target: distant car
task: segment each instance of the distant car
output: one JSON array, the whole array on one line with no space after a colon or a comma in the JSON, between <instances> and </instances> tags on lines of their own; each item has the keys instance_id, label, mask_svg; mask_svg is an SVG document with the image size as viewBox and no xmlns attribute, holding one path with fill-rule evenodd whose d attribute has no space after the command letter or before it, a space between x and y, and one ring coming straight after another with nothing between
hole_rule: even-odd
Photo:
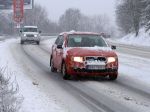
<instances>
[{"instance_id":1,"label":"distant car","mask_svg":"<svg viewBox=\"0 0 150 112\"><path fill-rule=\"evenodd\" d=\"M31 0L24 0L24 4L31 4Z\"/></svg>"},{"instance_id":2,"label":"distant car","mask_svg":"<svg viewBox=\"0 0 150 112\"><path fill-rule=\"evenodd\" d=\"M83 77L93 76L91 77L101 76L105 77L108 76L112 80L116 80L118 75L118 59L117 54L112 50L117 48L114 46L108 46L108 45L104 39L102 34L93 33L87 32L68 32L64 33L61 33L56 40L53 46L52 47L52 52L50 58L50 64L52 73L57 71L62 72L64 80L65 79L69 79L72 77L85 76Z\"/></svg>"},{"instance_id":3,"label":"distant car","mask_svg":"<svg viewBox=\"0 0 150 112\"><path fill-rule=\"evenodd\" d=\"M40 35L41 31L40 32L37 26L25 26L21 29L20 33L21 31L21 44L24 44L24 42L36 42L39 46L40 42L40 37L41 39Z\"/></svg>"}]
</instances>

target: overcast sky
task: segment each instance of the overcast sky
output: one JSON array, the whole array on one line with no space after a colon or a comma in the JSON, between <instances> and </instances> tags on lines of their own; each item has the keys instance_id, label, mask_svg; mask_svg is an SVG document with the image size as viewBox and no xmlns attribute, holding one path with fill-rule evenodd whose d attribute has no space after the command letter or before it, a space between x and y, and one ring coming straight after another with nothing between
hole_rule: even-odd
<instances>
[{"instance_id":1,"label":"overcast sky","mask_svg":"<svg viewBox=\"0 0 150 112\"><path fill-rule=\"evenodd\" d=\"M117 0L33 0L36 2L34 3L40 4L45 7L48 13L50 18L55 21L57 21L60 16L64 13L66 9L71 8L77 8L81 10L81 12L87 15L91 15L106 14L114 20L115 16L115 1Z\"/></svg>"}]
</instances>

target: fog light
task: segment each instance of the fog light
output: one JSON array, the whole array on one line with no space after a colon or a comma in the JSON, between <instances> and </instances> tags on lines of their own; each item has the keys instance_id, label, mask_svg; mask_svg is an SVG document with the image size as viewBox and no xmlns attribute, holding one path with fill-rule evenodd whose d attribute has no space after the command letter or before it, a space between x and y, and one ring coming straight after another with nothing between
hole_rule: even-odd
<instances>
[{"instance_id":1,"label":"fog light","mask_svg":"<svg viewBox=\"0 0 150 112\"><path fill-rule=\"evenodd\" d=\"M34 35L34 37L37 37L37 35Z\"/></svg>"}]
</instances>

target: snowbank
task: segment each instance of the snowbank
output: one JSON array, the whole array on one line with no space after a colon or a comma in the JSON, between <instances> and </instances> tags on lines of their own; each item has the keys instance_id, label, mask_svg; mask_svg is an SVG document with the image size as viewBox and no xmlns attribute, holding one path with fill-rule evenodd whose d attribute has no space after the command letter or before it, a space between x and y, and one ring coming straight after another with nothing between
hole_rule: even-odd
<instances>
[{"instance_id":1,"label":"snowbank","mask_svg":"<svg viewBox=\"0 0 150 112\"><path fill-rule=\"evenodd\" d=\"M21 68L13 57L12 52L9 45L17 43L19 40L14 39L10 39L0 43L0 67L7 67L8 69L9 70L15 74L15 76L10 76L12 77L16 77L17 83L18 81L19 88L19 92L22 96L23 94L24 100L20 112L64 112L64 109L55 102L53 98L49 97L38 88L39 87L33 84L31 79L25 74L24 73L23 69Z\"/></svg>"},{"instance_id":2,"label":"snowbank","mask_svg":"<svg viewBox=\"0 0 150 112\"><path fill-rule=\"evenodd\" d=\"M150 63L150 59L143 58L127 54L119 53L117 53L119 57L119 72L121 75L122 76L128 77L128 78L133 80L134 81L141 83L141 84L150 85L150 74L149 76L150 71L149 67Z\"/></svg>"},{"instance_id":3,"label":"snowbank","mask_svg":"<svg viewBox=\"0 0 150 112\"><path fill-rule=\"evenodd\" d=\"M2 36L0 36L0 41L3 41L4 39L4 37Z\"/></svg>"},{"instance_id":4,"label":"snowbank","mask_svg":"<svg viewBox=\"0 0 150 112\"><path fill-rule=\"evenodd\" d=\"M133 33L129 34L122 38L116 41L119 43L132 45L137 46L148 46L149 48L150 44L150 32L145 32L145 29L143 28L141 28L139 32L139 34L136 38L135 35L135 33Z\"/></svg>"}]
</instances>

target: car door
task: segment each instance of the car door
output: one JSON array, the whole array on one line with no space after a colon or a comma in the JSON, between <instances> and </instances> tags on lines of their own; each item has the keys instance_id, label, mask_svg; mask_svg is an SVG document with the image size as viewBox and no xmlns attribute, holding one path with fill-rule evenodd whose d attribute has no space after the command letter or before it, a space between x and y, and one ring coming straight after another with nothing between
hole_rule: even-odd
<instances>
[{"instance_id":1,"label":"car door","mask_svg":"<svg viewBox=\"0 0 150 112\"><path fill-rule=\"evenodd\" d=\"M56 48L56 56L57 64L56 62L57 69L59 69L60 71L62 62L63 54L63 49L61 48ZM64 41L64 37L62 36L60 36L59 39L58 45L63 46Z\"/></svg>"},{"instance_id":2,"label":"car door","mask_svg":"<svg viewBox=\"0 0 150 112\"><path fill-rule=\"evenodd\" d=\"M60 38L60 36L58 36L56 40L54 45L52 47L52 56L53 62L55 69L57 66L57 54L56 56L57 52L56 53L57 49L57 46L59 42Z\"/></svg>"}]
</instances>

